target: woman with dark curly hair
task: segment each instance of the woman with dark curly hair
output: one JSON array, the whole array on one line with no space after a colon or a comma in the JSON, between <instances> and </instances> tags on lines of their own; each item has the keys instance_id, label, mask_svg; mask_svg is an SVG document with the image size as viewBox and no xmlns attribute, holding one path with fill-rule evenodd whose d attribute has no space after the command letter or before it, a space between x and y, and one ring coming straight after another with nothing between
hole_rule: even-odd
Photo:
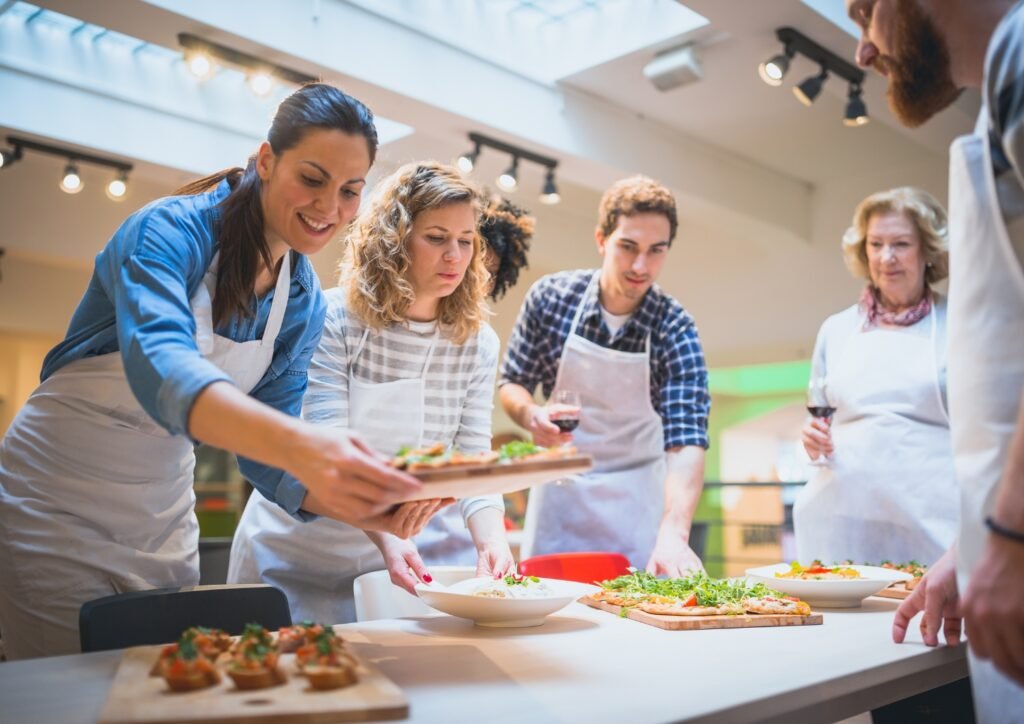
<instances>
[{"instance_id":1,"label":"woman with dark curly hair","mask_svg":"<svg viewBox=\"0 0 1024 724\"><path fill-rule=\"evenodd\" d=\"M520 270L527 266L527 253L534 230L536 220L528 212L498 195L492 195L481 217L479 231L485 242L484 264L491 277L491 285L488 295L492 301L497 301L512 287L516 284Z\"/></svg>"}]
</instances>

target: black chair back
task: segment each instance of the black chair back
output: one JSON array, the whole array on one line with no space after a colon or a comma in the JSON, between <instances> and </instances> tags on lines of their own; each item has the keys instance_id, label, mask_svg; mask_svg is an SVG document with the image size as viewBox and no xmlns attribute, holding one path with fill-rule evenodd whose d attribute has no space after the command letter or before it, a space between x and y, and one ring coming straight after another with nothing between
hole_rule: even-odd
<instances>
[{"instance_id":1,"label":"black chair back","mask_svg":"<svg viewBox=\"0 0 1024 724\"><path fill-rule=\"evenodd\" d=\"M227 585L158 589L120 594L89 601L82 605L79 619L81 648L83 652L101 651L143 645L173 643L185 629L194 626L220 628L232 635L240 634L247 623L256 622L271 630L292 624L287 599L282 590L266 585Z\"/></svg>"}]
</instances>

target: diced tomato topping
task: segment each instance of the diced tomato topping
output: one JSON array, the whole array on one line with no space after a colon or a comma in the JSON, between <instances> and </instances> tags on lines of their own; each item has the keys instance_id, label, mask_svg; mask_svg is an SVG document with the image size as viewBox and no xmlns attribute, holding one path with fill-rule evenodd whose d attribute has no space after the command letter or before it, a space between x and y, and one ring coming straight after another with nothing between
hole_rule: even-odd
<instances>
[{"instance_id":1,"label":"diced tomato topping","mask_svg":"<svg viewBox=\"0 0 1024 724\"><path fill-rule=\"evenodd\" d=\"M196 670L203 672L209 672L214 670L213 664L207 659L199 656L196 660L195 665Z\"/></svg>"},{"instance_id":2,"label":"diced tomato topping","mask_svg":"<svg viewBox=\"0 0 1024 724\"><path fill-rule=\"evenodd\" d=\"M187 671L187 666L181 659L174 659L169 666L169 675L173 677L178 677L186 675Z\"/></svg>"},{"instance_id":3,"label":"diced tomato topping","mask_svg":"<svg viewBox=\"0 0 1024 724\"><path fill-rule=\"evenodd\" d=\"M693 607L697 605L697 598L695 593L691 593L691 595L687 599L683 601L682 606L685 607Z\"/></svg>"},{"instance_id":4,"label":"diced tomato topping","mask_svg":"<svg viewBox=\"0 0 1024 724\"><path fill-rule=\"evenodd\" d=\"M830 569L822 566L810 567L812 568L805 569L805 572L811 574L816 574L829 573Z\"/></svg>"}]
</instances>

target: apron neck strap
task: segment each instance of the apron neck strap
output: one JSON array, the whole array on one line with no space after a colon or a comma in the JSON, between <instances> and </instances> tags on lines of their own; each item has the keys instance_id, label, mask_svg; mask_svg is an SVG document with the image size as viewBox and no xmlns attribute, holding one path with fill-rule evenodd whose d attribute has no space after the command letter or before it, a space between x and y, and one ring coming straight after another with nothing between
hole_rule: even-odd
<instances>
[{"instance_id":1,"label":"apron neck strap","mask_svg":"<svg viewBox=\"0 0 1024 724\"><path fill-rule=\"evenodd\" d=\"M349 358L348 363L349 372L350 376L356 360L359 356L364 348L366 340L367 340L370 332L370 328L366 327L353 353Z\"/></svg>"},{"instance_id":2,"label":"apron neck strap","mask_svg":"<svg viewBox=\"0 0 1024 724\"><path fill-rule=\"evenodd\" d=\"M600 269L597 269L588 284L577 307L569 332L569 337L575 334L589 295L590 291L595 285L599 285Z\"/></svg>"},{"instance_id":3,"label":"apron neck strap","mask_svg":"<svg viewBox=\"0 0 1024 724\"><path fill-rule=\"evenodd\" d=\"M437 342L440 336L440 324L436 327L429 346L421 373L421 377L425 378L432 360L433 354L436 348Z\"/></svg>"},{"instance_id":4,"label":"apron neck strap","mask_svg":"<svg viewBox=\"0 0 1024 724\"><path fill-rule=\"evenodd\" d=\"M262 340L273 342L280 331L287 307L291 280L291 251L287 250L283 256L281 262L274 293L274 297Z\"/></svg>"}]
</instances>

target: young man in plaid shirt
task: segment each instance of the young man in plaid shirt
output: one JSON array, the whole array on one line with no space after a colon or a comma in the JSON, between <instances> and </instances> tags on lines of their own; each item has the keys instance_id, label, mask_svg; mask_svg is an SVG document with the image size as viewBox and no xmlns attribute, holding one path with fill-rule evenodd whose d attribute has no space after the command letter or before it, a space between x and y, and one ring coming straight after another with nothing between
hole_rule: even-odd
<instances>
[{"instance_id":1,"label":"young man in plaid shirt","mask_svg":"<svg viewBox=\"0 0 1024 724\"><path fill-rule=\"evenodd\" d=\"M710 402L705 361L694 321L678 302L654 284L671 249L678 223L675 200L668 188L640 175L619 181L606 191L601 201L595 238L602 263L599 269L560 272L540 279L527 294L508 347L499 380L501 402L506 412L542 446L570 443L594 458L594 470L562 484L548 484L530 491L522 556L568 551L612 551L625 554L634 566L674 577L702 567L689 545L690 525L702 488ZM562 432L551 420L577 415L580 426L573 432ZM561 391L579 395L579 410L559 402ZM536 404L533 394L538 385L549 404Z\"/></svg>"}]
</instances>

